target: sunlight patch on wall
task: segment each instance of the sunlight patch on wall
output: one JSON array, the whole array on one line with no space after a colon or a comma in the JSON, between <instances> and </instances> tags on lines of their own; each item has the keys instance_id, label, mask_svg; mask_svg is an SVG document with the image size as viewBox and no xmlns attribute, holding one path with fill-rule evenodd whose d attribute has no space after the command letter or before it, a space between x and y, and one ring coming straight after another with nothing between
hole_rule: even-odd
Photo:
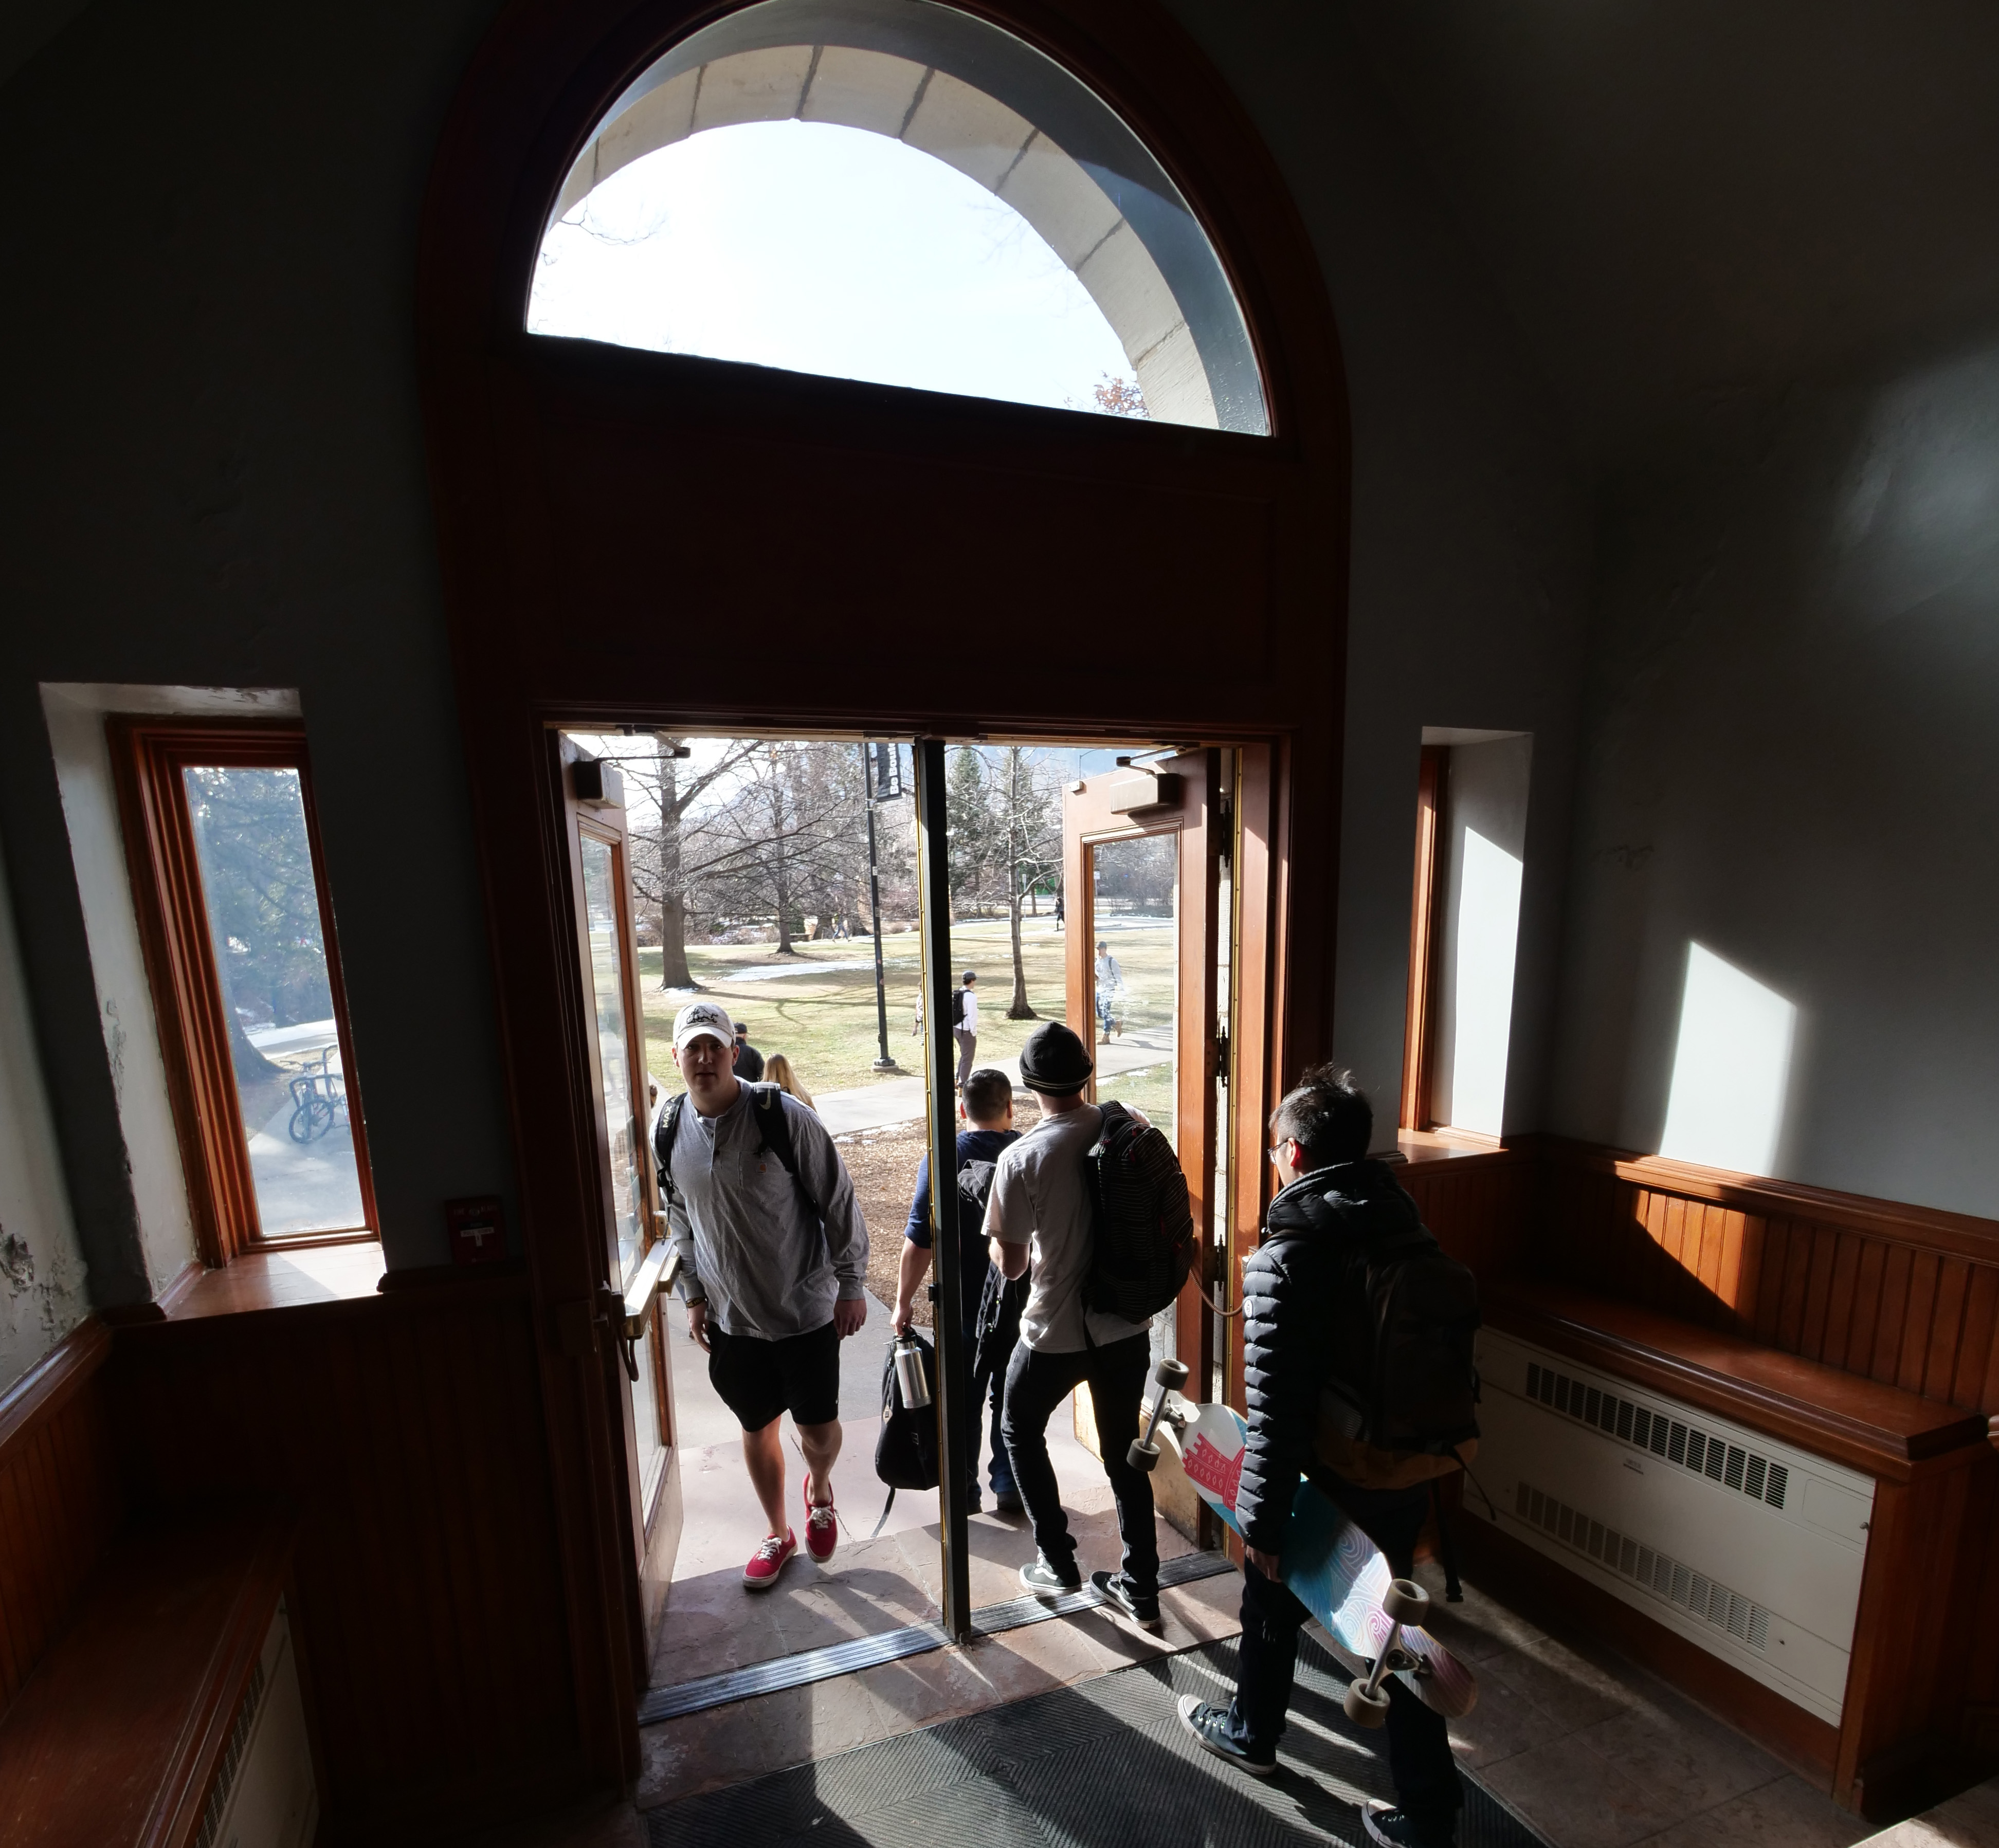
<instances>
[{"instance_id":1,"label":"sunlight patch on wall","mask_svg":"<svg viewBox=\"0 0 1999 1848\"><path fill-rule=\"evenodd\" d=\"M1794 1005L1696 942L1690 946L1666 1122L1659 1153L1666 1158L1755 1175L1771 1173L1781 1132L1797 1009Z\"/></svg>"},{"instance_id":2,"label":"sunlight patch on wall","mask_svg":"<svg viewBox=\"0 0 1999 1848\"><path fill-rule=\"evenodd\" d=\"M1455 1029L1450 1055L1450 1122L1453 1126L1495 1135L1502 1133L1523 871L1521 860L1468 827L1464 833L1457 923Z\"/></svg>"}]
</instances>

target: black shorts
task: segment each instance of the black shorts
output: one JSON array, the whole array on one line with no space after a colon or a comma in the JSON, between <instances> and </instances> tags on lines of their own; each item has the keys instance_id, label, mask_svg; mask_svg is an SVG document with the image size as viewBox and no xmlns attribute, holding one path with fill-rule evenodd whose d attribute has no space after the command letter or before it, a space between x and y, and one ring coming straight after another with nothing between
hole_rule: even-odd
<instances>
[{"instance_id":1,"label":"black shorts","mask_svg":"<svg viewBox=\"0 0 1999 1848\"><path fill-rule=\"evenodd\" d=\"M758 1431L788 1409L798 1424L808 1427L834 1421L838 1417L840 1341L831 1320L816 1330L798 1336L775 1339L730 1335L710 1323L708 1374L711 1383L746 1431Z\"/></svg>"}]
</instances>

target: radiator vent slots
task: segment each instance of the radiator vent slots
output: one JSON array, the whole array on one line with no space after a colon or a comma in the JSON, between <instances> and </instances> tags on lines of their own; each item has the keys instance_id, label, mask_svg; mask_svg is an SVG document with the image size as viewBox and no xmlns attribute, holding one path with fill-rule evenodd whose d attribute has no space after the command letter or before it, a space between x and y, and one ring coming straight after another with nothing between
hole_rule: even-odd
<instances>
[{"instance_id":1,"label":"radiator vent slots","mask_svg":"<svg viewBox=\"0 0 1999 1848\"><path fill-rule=\"evenodd\" d=\"M254 1722L265 1691L266 1675L261 1659L255 1666L237 1715L196 1841L196 1848L213 1848L241 1766Z\"/></svg>"},{"instance_id":2,"label":"radiator vent slots","mask_svg":"<svg viewBox=\"0 0 1999 1848\"><path fill-rule=\"evenodd\" d=\"M1522 1481L1516 1484L1516 1514L1524 1520L1663 1598L1717 1626L1759 1652L1767 1653L1769 1616L1763 1607L1633 1538L1619 1533Z\"/></svg>"},{"instance_id":3,"label":"radiator vent slots","mask_svg":"<svg viewBox=\"0 0 1999 1848\"><path fill-rule=\"evenodd\" d=\"M1530 1362L1527 1368L1526 1395L1542 1403L1678 1466L1780 1510L1786 1505L1788 1469L1699 1429Z\"/></svg>"}]
</instances>

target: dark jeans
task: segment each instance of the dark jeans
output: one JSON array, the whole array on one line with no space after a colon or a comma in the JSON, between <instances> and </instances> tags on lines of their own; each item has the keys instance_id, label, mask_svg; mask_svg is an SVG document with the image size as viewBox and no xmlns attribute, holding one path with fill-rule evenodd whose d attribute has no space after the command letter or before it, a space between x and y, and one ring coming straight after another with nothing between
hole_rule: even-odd
<instances>
[{"instance_id":1,"label":"dark jeans","mask_svg":"<svg viewBox=\"0 0 1999 1848\"><path fill-rule=\"evenodd\" d=\"M1230 1734L1256 1758L1271 1756L1283 1732L1292 1689L1298 1632L1310 1614L1290 1590L1245 1562L1238 1690L1229 1710ZM1391 1673L1382 1684L1391 1702L1386 1724L1388 1764L1399 1807L1421 1826L1446 1836L1463 1799L1443 1717L1427 1707L1399 1677ZM1318 1483L1383 1552L1395 1576L1408 1576L1419 1535L1431 1503L1429 1484L1392 1490L1366 1490L1333 1479Z\"/></svg>"},{"instance_id":2,"label":"dark jeans","mask_svg":"<svg viewBox=\"0 0 1999 1848\"><path fill-rule=\"evenodd\" d=\"M1151 1365L1148 1337L1142 1334L1105 1346L1060 1353L1037 1351L1021 1341L1013 1351L1005 1382L1002 1426L1013 1478L1032 1524L1038 1549L1050 1564L1064 1573L1073 1567L1076 1553L1047 1445L1046 1426L1056 1407L1081 1383L1090 1385L1104 1469L1116 1499L1125 1573L1137 1590L1148 1594L1156 1590L1159 1565L1151 1479L1127 1462L1128 1448L1138 1434L1142 1399Z\"/></svg>"},{"instance_id":3,"label":"dark jeans","mask_svg":"<svg viewBox=\"0 0 1999 1848\"><path fill-rule=\"evenodd\" d=\"M1003 1415L1006 1376L996 1370L986 1376L974 1373L968 1402L969 1413L965 1452L968 1481L975 1493L979 1486L979 1459L987 1425L989 1422L991 1453L989 1470L989 1486L996 1496L1010 1492L1014 1486L1003 1432ZM968 1327L965 1337L968 1351L975 1345L975 1331Z\"/></svg>"}]
</instances>

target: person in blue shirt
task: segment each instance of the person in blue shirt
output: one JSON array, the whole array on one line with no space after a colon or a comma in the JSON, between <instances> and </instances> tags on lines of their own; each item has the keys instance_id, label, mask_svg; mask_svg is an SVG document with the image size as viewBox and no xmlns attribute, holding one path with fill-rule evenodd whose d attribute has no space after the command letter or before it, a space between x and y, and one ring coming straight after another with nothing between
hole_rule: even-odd
<instances>
[{"instance_id":1,"label":"person in blue shirt","mask_svg":"<svg viewBox=\"0 0 1999 1848\"><path fill-rule=\"evenodd\" d=\"M965 1081L959 1109L966 1124L956 1137L956 1153L961 1175L959 1214L961 1320L968 1349L974 1348L979 1306L990 1261L984 1223L984 1206L991 1187L992 1167L1003 1149L1020 1139L1014 1129L1012 1086L1004 1072L988 1067L972 1071ZM972 1414L965 1446L969 1476L969 1507L975 1512L982 1506L977 1469L982 1438L981 1402L990 1396L990 1483L998 1510L1019 1513L1023 1508L1000 1434L1004 1382L1003 1369L973 1379L968 1403ZM909 1327L915 1298L931 1267L931 1185L927 1154L920 1164L913 1203L906 1226L892 1320L898 1332Z\"/></svg>"}]
</instances>

